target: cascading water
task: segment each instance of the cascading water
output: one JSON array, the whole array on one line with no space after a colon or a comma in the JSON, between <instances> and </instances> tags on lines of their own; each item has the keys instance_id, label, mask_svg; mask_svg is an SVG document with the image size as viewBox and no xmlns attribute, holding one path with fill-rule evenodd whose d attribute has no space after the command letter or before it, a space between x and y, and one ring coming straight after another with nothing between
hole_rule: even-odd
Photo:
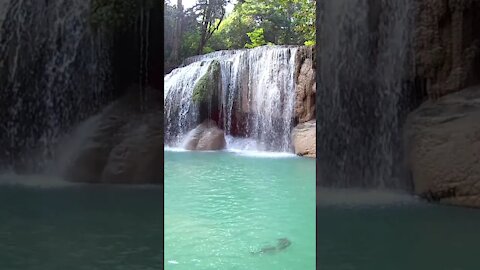
<instances>
[{"instance_id":1,"label":"cascading water","mask_svg":"<svg viewBox=\"0 0 480 270\"><path fill-rule=\"evenodd\" d=\"M15 167L20 170L29 170L44 166L40 164L31 164L41 160L48 160L52 155L53 146L61 135L75 124L96 112L109 98L107 89L110 84L110 43L100 28L95 33L89 25L90 1L78 0L54 0L48 1L26 0L10 1L0 31L0 105L0 141L2 148L0 154L0 167Z\"/></svg>"},{"instance_id":2,"label":"cascading water","mask_svg":"<svg viewBox=\"0 0 480 270\"><path fill-rule=\"evenodd\" d=\"M2 28L3 22L5 18L6 13L11 0L0 0L0 29ZM1 37L1 30L0 32L0 39Z\"/></svg>"},{"instance_id":3,"label":"cascading water","mask_svg":"<svg viewBox=\"0 0 480 270\"><path fill-rule=\"evenodd\" d=\"M164 101L165 107L164 111L165 125L165 139L168 144L178 145L187 131L193 128L198 121L198 112L193 101L193 90L196 82L207 72L210 61L208 62L196 62L188 66L176 69L167 75L165 76L164 97Z\"/></svg>"},{"instance_id":4,"label":"cascading water","mask_svg":"<svg viewBox=\"0 0 480 270\"><path fill-rule=\"evenodd\" d=\"M219 122L228 136L250 139L248 143L235 143L229 138L227 147L252 145L252 139L255 145L253 150L267 151L288 152L292 151L291 140L291 133L294 123L295 81L295 60L297 47L291 46L266 46L248 50L222 51L190 58L185 61L186 66L174 70L164 78L165 84L164 101L165 123L165 145L179 147L187 132L196 126L201 120L198 106L193 99L194 88L208 71L210 66L217 62L220 66L220 92L218 108L210 111L212 117Z\"/></svg>"},{"instance_id":5,"label":"cascading water","mask_svg":"<svg viewBox=\"0 0 480 270\"><path fill-rule=\"evenodd\" d=\"M398 180L402 177L401 142L401 125L407 111L408 86L412 79L413 68L410 48L413 23L413 1L382 0L378 1L323 0L319 2L318 41L321 47L318 53L317 65L319 72L317 96L317 156L319 185L334 187L352 187L409 188L408 181Z\"/></svg>"}]
</instances>

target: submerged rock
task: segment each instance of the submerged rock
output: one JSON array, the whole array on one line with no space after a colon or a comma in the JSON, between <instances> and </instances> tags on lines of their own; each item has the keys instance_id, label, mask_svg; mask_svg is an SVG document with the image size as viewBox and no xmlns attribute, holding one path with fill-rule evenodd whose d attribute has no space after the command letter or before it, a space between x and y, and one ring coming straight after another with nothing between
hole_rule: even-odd
<instances>
[{"instance_id":1,"label":"submerged rock","mask_svg":"<svg viewBox=\"0 0 480 270\"><path fill-rule=\"evenodd\" d=\"M185 149L190 150L197 150L201 151L212 150L223 150L226 146L226 139L225 141L224 131L217 127L216 123L212 120L207 119L188 134L184 145Z\"/></svg>"},{"instance_id":2,"label":"submerged rock","mask_svg":"<svg viewBox=\"0 0 480 270\"><path fill-rule=\"evenodd\" d=\"M316 120L311 120L311 121L297 125L294 129L292 133L293 143L296 155L303 156L314 158L316 157Z\"/></svg>"},{"instance_id":3,"label":"submerged rock","mask_svg":"<svg viewBox=\"0 0 480 270\"><path fill-rule=\"evenodd\" d=\"M263 247L263 248L258 251L251 252L250 254L252 255L256 255L273 254L280 251L284 250L291 245L291 241L287 238L279 238L281 239L277 239L277 243L275 246L271 245Z\"/></svg>"},{"instance_id":4,"label":"submerged rock","mask_svg":"<svg viewBox=\"0 0 480 270\"><path fill-rule=\"evenodd\" d=\"M409 115L405 128L407 163L413 178L415 193L430 201L437 201L442 203L473 207L480 207L480 86L476 86L443 97L436 101L427 101L416 110Z\"/></svg>"}]
</instances>

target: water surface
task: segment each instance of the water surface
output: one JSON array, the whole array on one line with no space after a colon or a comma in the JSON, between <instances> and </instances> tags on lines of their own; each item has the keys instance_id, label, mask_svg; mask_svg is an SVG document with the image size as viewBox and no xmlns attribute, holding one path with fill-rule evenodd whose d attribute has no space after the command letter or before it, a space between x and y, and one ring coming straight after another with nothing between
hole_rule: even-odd
<instances>
[{"instance_id":1,"label":"water surface","mask_svg":"<svg viewBox=\"0 0 480 270\"><path fill-rule=\"evenodd\" d=\"M315 160L281 155L262 155L222 152L167 152L165 154L165 269L170 270L194 269L199 270L232 269L239 270L248 269L265 270L298 269L311 270L315 269ZM251 255L266 246L276 246L278 238L288 238L292 244L285 249L271 254Z\"/></svg>"},{"instance_id":2,"label":"water surface","mask_svg":"<svg viewBox=\"0 0 480 270\"><path fill-rule=\"evenodd\" d=\"M411 269L458 270L469 270L480 269L478 246L480 242L480 210L436 205L422 202L409 195L378 191L356 191L320 190L317 199L318 267L323 270L407 270Z\"/></svg>"},{"instance_id":3,"label":"water surface","mask_svg":"<svg viewBox=\"0 0 480 270\"><path fill-rule=\"evenodd\" d=\"M75 185L43 176L17 177L11 175L0 177L0 269L11 270L61 270L65 269L106 270L157 270L163 267L163 241L162 188L150 187Z\"/></svg>"}]
</instances>

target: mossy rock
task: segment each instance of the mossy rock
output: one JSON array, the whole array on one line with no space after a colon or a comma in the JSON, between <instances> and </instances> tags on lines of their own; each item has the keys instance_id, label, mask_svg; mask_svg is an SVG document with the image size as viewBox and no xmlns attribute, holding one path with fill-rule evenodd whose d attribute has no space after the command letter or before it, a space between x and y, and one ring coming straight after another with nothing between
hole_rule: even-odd
<instances>
[{"instance_id":1,"label":"mossy rock","mask_svg":"<svg viewBox=\"0 0 480 270\"><path fill-rule=\"evenodd\" d=\"M204 103L209 101L209 98L213 98L218 95L220 75L220 63L216 60L211 62L209 67L206 73L200 79L195 86L193 92L193 101L198 104Z\"/></svg>"}]
</instances>

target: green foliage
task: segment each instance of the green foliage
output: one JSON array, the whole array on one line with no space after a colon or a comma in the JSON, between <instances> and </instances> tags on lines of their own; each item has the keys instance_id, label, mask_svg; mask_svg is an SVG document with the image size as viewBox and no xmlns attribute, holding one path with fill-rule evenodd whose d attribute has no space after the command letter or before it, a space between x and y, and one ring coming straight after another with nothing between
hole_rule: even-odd
<instances>
[{"instance_id":1,"label":"green foliage","mask_svg":"<svg viewBox=\"0 0 480 270\"><path fill-rule=\"evenodd\" d=\"M220 77L220 63L217 61L213 61L210 65L205 75L202 76L197 83L194 88L193 93L193 102L200 103L207 102L209 97L211 97L217 90Z\"/></svg>"},{"instance_id":2,"label":"green foliage","mask_svg":"<svg viewBox=\"0 0 480 270\"><path fill-rule=\"evenodd\" d=\"M267 44L314 45L315 41L315 2L312 0L282 0L278 1L270 0L246 0L238 3L233 11L220 26L217 34L219 40L224 40L228 49L245 47L250 48Z\"/></svg>"},{"instance_id":3,"label":"green foliage","mask_svg":"<svg viewBox=\"0 0 480 270\"><path fill-rule=\"evenodd\" d=\"M104 27L108 29L118 29L123 30L127 29L133 25L137 16L139 13L142 7L141 1L135 0L92 0L91 8L90 21L94 28ZM146 0L144 8L149 9L153 7L155 0Z\"/></svg>"},{"instance_id":4,"label":"green foliage","mask_svg":"<svg viewBox=\"0 0 480 270\"><path fill-rule=\"evenodd\" d=\"M264 33L264 29L262 28L258 28L253 31L254 32L247 33L247 34L250 39L251 43L248 43L244 46L247 48L254 48L259 46L266 45L267 43L265 40Z\"/></svg>"},{"instance_id":5,"label":"green foliage","mask_svg":"<svg viewBox=\"0 0 480 270\"><path fill-rule=\"evenodd\" d=\"M315 42L315 0L251 0L237 1L232 12L220 21L219 17L227 1L223 0L217 0L210 3L216 5L210 13L214 15L214 19L209 26L210 31L217 27L211 34L203 48L203 53L220 50L232 49L251 48L268 44L291 45L306 45L313 46ZM197 54L202 37L202 32L205 33L205 26L202 22L203 16L210 1L202 0L197 0L198 7L184 11L182 26L183 32L180 51L180 58L184 59ZM174 13L167 10L174 10L175 6L165 3L165 12L166 32L169 31L167 27L168 22L173 20ZM165 56L169 55L166 50Z\"/></svg>"},{"instance_id":6,"label":"green foliage","mask_svg":"<svg viewBox=\"0 0 480 270\"><path fill-rule=\"evenodd\" d=\"M315 0L295 0L299 8L294 12L293 16L295 25L294 27L296 32L300 33L305 39L305 45L310 46L315 45L316 36L316 32L315 19L316 15Z\"/></svg>"},{"instance_id":7,"label":"green foliage","mask_svg":"<svg viewBox=\"0 0 480 270\"><path fill-rule=\"evenodd\" d=\"M218 30L213 36L211 42L216 48L221 49L239 49L244 48L246 44L250 42L250 37L249 39L248 33L253 32L255 29L253 18L250 16L245 16L241 5L237 4L233 12L228 16L225 19L220 25Z\"/></svg>"},{"instance_id":8,"label":"green foliage","mask_svg":"<svg viewBox=\"0 0 480 270\"><path fill-rule=\"evenodd\" d=\"M306 41L305 41L304 45L307 46L315 46L316 43L315 40L308 40Z\"/></svg>"}]
</instances>

